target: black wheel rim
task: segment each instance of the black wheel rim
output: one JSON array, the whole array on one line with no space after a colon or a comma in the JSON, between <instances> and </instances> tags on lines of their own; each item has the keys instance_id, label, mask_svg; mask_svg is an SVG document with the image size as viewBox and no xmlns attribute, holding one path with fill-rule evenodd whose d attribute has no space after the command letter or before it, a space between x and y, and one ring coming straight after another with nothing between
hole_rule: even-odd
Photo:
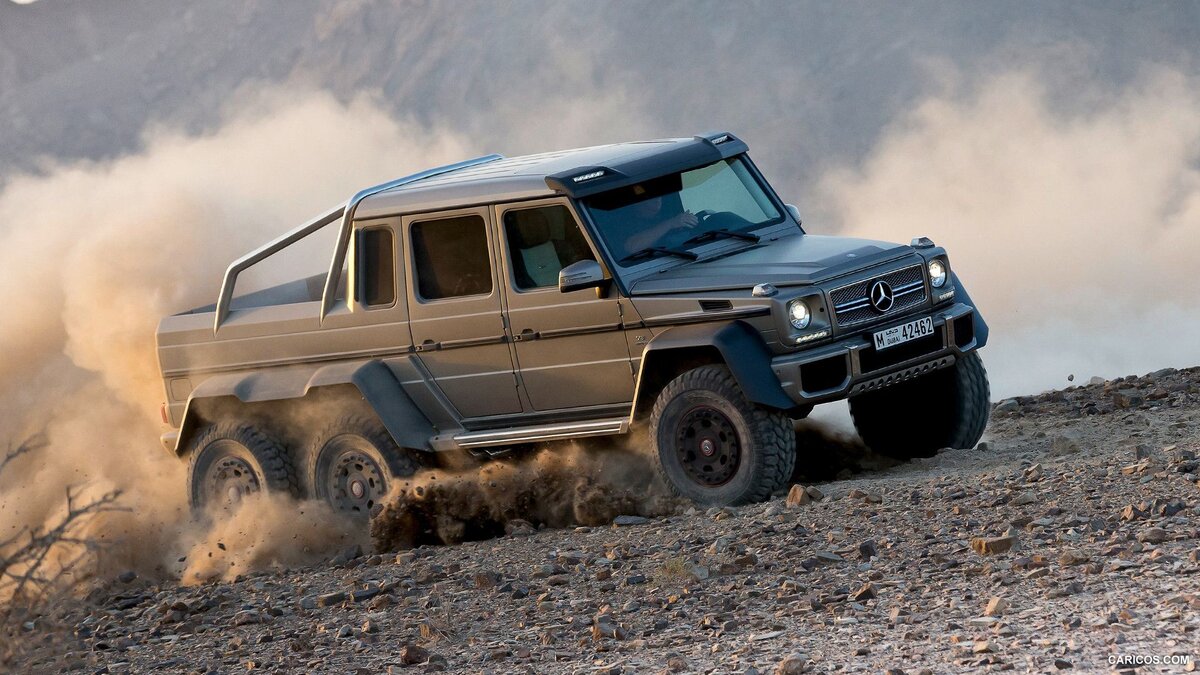
<instances>
[{"instance_id":1,"label":"black wheel rim","mask_svg":"<svg viewBox=\"0 0 1200 675\"><path fill-rule=\"evenodd\" d=\"M217 455L206 472L204 485L207 497L207 503L230 507L238 505L246 498L261 491L262 487L258 474L250 462L241 455L241 446L231 441L221 441L212 449Z\"/></svg>"},{"instance_id":2,"label":"black wheel rim","mask_svg":"<svg viewBox=\"0 0 1200 675\"><path fill-rule=\"evenodd\" d=\"M728 483L737 472L741 455L740 446L735 428L731 420L721 411L711 406L701 405L692 408L682 415L677 426L675 441L675 450L679 461L686 474L695 482L705 487L717 487Z\"/></svg>"},{"instance_id":3,"label":"black wheel rim","mask_svg":"<svg viewBox=\"0 0 1200 675\"><path fill-rule=\"evenodd\" d=\"M327 500L334 509L341 512L369 514L371 509L387 495L388 487L384 473L379 464L370 454L356 448L340 448L335 451L328 464L325 480Z\"/></svg>"}]
</instances>

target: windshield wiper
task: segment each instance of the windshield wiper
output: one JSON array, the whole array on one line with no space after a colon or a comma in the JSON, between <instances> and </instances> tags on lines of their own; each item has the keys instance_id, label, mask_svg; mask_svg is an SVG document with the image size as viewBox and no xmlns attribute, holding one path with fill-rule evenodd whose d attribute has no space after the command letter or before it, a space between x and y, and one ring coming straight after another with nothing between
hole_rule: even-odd
<instances>
[{"instance_id":1,"label":"windshield wiper","mask_svg":"<svg viewBox=\"0 0 1200 675\"><path fill-rule=\"evenodd\" d=\"M681 245L686 246L692 244L699 243L720 237L739 239L756 243L760 241L761 237L752 233L726 229L725 228L708 231L698 234L684 241Z\"/></svg>"},{"instance_id":2,"label":"windshield wiper","mask_svg":"<svg viewBox=\"0 0 1200 675\"><path fill-rule=\"evenodd\" d=\"M667 247L653 246L635 252L622 258L619 262L622 263L630 262L642 259L671 255L693 261L699 259L699 255L690 251Z\"/></svg>"}]
</instances>

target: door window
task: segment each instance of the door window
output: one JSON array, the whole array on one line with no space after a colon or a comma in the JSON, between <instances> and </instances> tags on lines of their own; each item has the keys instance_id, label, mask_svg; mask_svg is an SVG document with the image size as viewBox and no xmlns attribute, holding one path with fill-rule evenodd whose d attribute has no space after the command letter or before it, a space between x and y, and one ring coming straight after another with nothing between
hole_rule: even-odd
<instances>
[{"instance_id":1,"label":"door window","mask_svg":"<svg viewBox=\"0 0 1200 675\"><path fill-rule=\"evenodd\" d=\"M476 214L458 217L412 223L411 235L417 290L421 300L434 300L475 295L487 295L493 290L486 227L484 219Z\"/></svg>"},{"instance_id":2,"label":"door window","mask_svg":"<svg viewBox=\"0 0 1200 675\"><path fill-rule=\"evenodd\" d=\"M569 209L561 205L507 211L503 218L505 233L516 288L520 290L557 286L559 270L579 260L594 259L593 254Z\"/></svg>"}]
</instances>

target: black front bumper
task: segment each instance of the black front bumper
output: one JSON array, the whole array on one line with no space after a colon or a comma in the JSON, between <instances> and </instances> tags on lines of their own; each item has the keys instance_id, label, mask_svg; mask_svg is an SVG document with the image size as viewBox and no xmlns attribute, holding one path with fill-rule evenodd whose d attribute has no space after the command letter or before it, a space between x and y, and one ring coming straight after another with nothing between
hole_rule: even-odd
<instances>
[{"instance_id":1,"label":"black front bumper","mask_svg":"<svg viewBox=\"0 0 1200 675\"><path fill-rule=\"evenodd\" d=\"M926 373L954 365L957 357L978 347L973 327L974 309L966 304L956 303L948 307L909 315L890 323L871 327L861 332L842 337L832 343L794 354L772 358L772 368L788 396L799 406L807 406L853 396L917 377ZM933 320L934 333L881 351L875 349L872 338L875 332L921 318L927 316Z\"/></svg>"}]
</instances>

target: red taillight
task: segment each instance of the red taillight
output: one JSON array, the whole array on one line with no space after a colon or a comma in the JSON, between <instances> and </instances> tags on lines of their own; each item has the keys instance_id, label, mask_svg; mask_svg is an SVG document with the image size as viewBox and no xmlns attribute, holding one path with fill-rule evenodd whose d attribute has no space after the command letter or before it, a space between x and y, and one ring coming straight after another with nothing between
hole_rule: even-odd
<instances>
[{"instance_id":1,"label":"red taillight","mask_svg":"<svg viewBox=\"0 0 1200 675\"><path fill-rule=\"evenodd\" d=\"M163 425L169 425L169 420L167 410L167 404L164 402L160 404L160 414L162 421Z\"/></svg>"}]
</instances>

